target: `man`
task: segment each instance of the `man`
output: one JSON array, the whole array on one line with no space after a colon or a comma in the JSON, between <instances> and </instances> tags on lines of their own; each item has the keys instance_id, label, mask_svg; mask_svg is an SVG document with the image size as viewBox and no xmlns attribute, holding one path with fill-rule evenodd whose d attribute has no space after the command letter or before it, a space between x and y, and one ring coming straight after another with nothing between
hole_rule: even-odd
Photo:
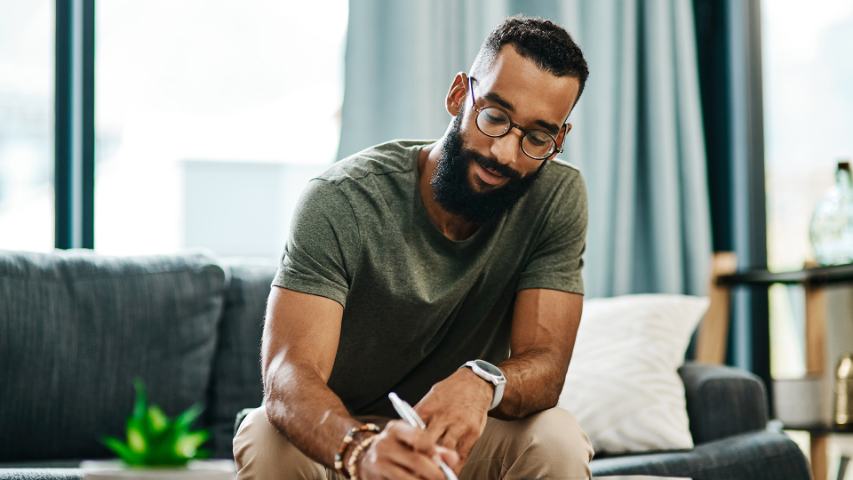
<instances>
[{"instance_id":1,"label":"man","mask_svg":"<svg viewBox=\"0 0 853 480\"><path fill-rule=\"evenodd\" d=\"M437 142L394 141L365 150L338 163L310 183L301 200L269 300L262 351L265 404L245 418L233 443L240 478L274 478L443 479L438 460L444 461L464 479L588 478L592 447L570 413L555 407L564 381L581 315L583 286L581 274L587 219L586 194L581 175L574 167L554 159L571 127L567 120L582 91L588 74L582 52L562 28L542 19L510 17L486 39L469 73L456 74L444 103L453 120ZM411 402L428 427L421 431L398 420L386 395L392 391ZM385 428L365 425L370 418Z\"/></svg>"}]
</instances>

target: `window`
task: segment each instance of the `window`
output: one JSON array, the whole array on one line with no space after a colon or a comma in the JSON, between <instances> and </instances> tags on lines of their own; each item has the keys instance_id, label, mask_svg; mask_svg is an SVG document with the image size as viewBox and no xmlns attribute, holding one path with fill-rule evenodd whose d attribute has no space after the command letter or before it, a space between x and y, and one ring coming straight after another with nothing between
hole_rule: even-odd
<instances>
[{"instance_id":1,"label":"window","mask_svg":"<svg viewBox=\"0 0 853 480\"><path fill-rule=\"evenodd\" d=\"M347 0L316 3L272 0L230 1L113 0L97 3L95 247L99 252L121 254L170 252L190 247L206 247L221 255L278 256L281 252L293 207L306 181L334 161L339 137L339 111L342 103L343 53L347 16Z\"/></svg>"},{"instance_id":2,"label":"window","mask_svg":"<svg viewBox=\"0 0 853 480\"><path fill-rule=\"evenodd\" d=\"M0 249L43 251L52 250L54 243L53 148L54 9L52 0L26 1L0 0L0 77Z\"/></svg>"},{"instance_id":3,"label":"window","mask_svg":"<svg viewBox=\"0 0 853 480\"><path fill-rule=\"evenodd\" d=\"M765 99L766 182L768 234L768 266L775 270L800 269L806 260L813 257L808 236L810 218L815 205L833 183L836 160L853 157L853 65L849 60L853 38L853 4L848 0L831 0L807 5L795 0L764 0L762 4ZM772 358L773 375L783 377L801 375L804 371L802 320L804 308L801 289L774 286L770 291Z\"/></svg>"}]
</instances>

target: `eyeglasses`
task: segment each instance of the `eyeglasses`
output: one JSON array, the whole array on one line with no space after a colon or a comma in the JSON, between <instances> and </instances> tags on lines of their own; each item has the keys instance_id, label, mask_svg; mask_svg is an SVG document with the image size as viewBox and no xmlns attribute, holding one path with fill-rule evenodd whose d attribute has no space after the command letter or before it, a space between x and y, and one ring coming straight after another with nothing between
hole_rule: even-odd
<instances>
[{"instance_id":1,"label":"eyeglasses","mask_svg":"<svg viewBox=\"0 0 853 480\"><path fill-rule=\"evenodd\" d=\"M468 84L469 91L471 95L472 107L477 113L476 124L479 130L484 134L493 138L499 138L504 136L514 128L518 128L523 134L521 142L521 149L527 156L535 160L544 160L555 153L561 153L562 149L558 147L555 137L546 131L538 129L525 129L512 121L508 113L498 107L487 106L483 107L477 107L473 89L474 77L468 77Z\"/></svg>"}]
</instances>

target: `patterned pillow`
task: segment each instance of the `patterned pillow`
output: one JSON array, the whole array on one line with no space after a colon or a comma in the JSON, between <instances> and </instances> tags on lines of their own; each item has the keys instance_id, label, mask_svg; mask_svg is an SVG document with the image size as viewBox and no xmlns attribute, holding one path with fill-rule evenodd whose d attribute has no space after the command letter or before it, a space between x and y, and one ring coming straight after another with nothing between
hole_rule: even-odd
<instances>
[{"instance_id":1,"label":"patterned pillow","mask_svg":"<svg viewBox=\"0 0 853 480\"><path fill-rule=\"evenodd\" d=\"M685 449L693 448L686 406L684 387L677 370L682 363L691 336L708 307L707 298L676 295L652 294L585 300L583 315L566 381L559 404L573 413L591 440L596 451L614 453Z\"/></svg>"}]
</instances>

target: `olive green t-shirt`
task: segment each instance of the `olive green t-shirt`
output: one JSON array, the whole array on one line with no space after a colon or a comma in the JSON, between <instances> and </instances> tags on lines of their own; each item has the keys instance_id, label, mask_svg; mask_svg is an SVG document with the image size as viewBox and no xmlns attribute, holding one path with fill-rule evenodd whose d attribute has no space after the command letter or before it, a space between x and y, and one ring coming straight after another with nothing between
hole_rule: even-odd
<instances>
[{"instance_id":1,"label":"olive green t-shirt","mask_svg":"<svg viewBox=\"0 0 853 480\"><path fill-rule=\"evenodd\" d=\"M498 219L481 226L471 237L461 241L448 240L430 221L418 191L418 153L429 141L394 141L370 148L336 163L324 173L310 181L299 202L274 285L331 299L344 306L339 346L329 384L353 414L394 416L386 393L393 391L414 404L437 382L451 374L466 361L479 358L498 364L507 358L515 294L520 289L543 288L583 294L582 268L587 220L587 202L584 182L577 168L558 160L550 160L524 197Z\"/></svg>"}]
</instances>

